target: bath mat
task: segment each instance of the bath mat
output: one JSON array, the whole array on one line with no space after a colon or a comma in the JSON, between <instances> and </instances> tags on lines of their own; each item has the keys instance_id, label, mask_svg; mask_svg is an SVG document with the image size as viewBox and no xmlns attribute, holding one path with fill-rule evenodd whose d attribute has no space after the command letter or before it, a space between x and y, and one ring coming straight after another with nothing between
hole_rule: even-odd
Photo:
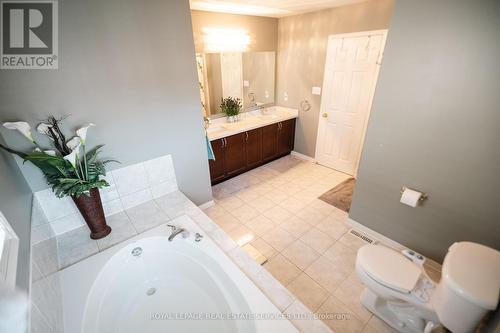
<instances>
[{"instance_id":1,"label":"bath mat","mask_svg":"<svg viewBox=\"0 0 500 333\"><path fill-rule=\"evenodd\" d=\"M319 199L340 209L346 212L349 212L356 180L354 178L350 178L339 184L332 189L326 192L319 197Z\"/></svg>"}]
</instances>

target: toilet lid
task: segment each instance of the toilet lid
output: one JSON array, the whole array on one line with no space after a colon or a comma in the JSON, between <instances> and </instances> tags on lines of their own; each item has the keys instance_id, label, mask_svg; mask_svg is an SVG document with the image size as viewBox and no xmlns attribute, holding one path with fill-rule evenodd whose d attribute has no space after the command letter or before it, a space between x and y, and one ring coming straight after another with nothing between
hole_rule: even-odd
<instances>
[{"instance_id":1,"label":"toilet lid","mask_svg":"<svg viewBox=\"0 0 500 333\"><path fill-rule=\"evenodd\" d=\"M397 291L405 293L410 293L415 286L421 274L421 269L415 264L398 252L385 246L377 245L366 245L358 250L357 258L358 262L366 273L377 282Z\"/></svg>"}]
</instances>

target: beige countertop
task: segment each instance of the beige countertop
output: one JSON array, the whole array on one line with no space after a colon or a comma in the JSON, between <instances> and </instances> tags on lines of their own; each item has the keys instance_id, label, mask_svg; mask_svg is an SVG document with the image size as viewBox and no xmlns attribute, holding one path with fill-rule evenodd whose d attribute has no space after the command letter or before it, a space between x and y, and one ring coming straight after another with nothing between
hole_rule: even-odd
<instances>
[{"instance_id":1,"label":"beige countertop","mask_svg":"<svg viewBox=\"0 0 500 333\"><path fill-rule=\"evenodd\" d=\"M250 130L272 124L298 117L298 110L279 106L271 107L259 110L248 112L241 114L241 120L237 122L231 123L227 122L225 117L219 118L212 120L210 125L207 130L207 134L210 141L218 139Z\"/></svg>"}]
</instances>

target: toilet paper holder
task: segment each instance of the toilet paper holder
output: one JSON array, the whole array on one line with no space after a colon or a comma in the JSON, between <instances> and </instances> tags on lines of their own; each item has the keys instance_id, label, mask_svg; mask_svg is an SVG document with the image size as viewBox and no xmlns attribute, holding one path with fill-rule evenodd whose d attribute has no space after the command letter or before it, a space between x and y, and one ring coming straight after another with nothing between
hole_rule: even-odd
<instances>
[{"instance_id":1,"label":"toilet paper holder","mask_svg":"<svg viewBox=\"0 0 500 333\"><path fill-rule=\"evenodd\" d=\"M428 197L427 193L421 192L422 193L421 198L420 196L419 201L423 201L427 199ZM402 193L407 189L413 190L419 192L421 191L415 190L417 189L408 188L404 186L402 188L401 186L400 192Z\"/></svg>"}]
</instances>

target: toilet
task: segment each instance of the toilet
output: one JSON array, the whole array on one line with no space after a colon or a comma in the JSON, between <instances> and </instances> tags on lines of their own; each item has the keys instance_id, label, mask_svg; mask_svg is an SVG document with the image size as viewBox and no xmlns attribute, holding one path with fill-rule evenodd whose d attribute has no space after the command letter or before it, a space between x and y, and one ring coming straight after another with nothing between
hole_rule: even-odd
<instances>
[{"instance_id":1,"label":"toilet","mask_svg":"<svg viewBox=\"0 0 500 333\"><path fill-rule=\"evenodd\" d=\"M397 251L382 245L366 245L359 249L356 261L356 271L365 287L360 299L364 306L399 332L412 333L430 332L440 324L454 333L472 332L487 312L496 309L500 291L500 252L486 246L470 242L456 242L449 248L442 267L442 277L439 283L434 283L424 271L422 265L410 260L411 256L406 256Z\"/></svg>"}]
</instances>

